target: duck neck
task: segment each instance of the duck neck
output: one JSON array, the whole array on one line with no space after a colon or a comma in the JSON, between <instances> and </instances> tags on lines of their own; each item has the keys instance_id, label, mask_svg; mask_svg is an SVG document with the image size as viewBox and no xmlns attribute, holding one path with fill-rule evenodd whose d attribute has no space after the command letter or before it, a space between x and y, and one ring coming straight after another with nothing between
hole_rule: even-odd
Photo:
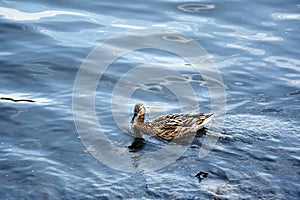
<instances>
[{"instance_id":1,"label":"duck neck","mask_svg":"<svg viewBox=\"0 0 300 200\"><path fill-rule=\"evenodd\" d=\"M145 115L143 114L144 115L140 115L137 117L137 121L135 122L140 123L144 123Z\"/></svg>"}]
</instances>

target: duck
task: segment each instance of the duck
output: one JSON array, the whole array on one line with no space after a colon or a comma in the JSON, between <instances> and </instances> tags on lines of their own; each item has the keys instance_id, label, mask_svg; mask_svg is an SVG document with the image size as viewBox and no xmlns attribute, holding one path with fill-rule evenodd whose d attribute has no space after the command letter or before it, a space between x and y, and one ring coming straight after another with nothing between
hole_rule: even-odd
<instances>
[{"instance_id":1,"label":"duck","mask_svg":"<svg viewBox=\"0 0 300 200\"><path fill-rule=\"evenodd\" d=\"M131 122L133 125L133 130L138 137L142 137L142 134L150 135L154 135L159 138L160 138L169 142L175 139L195 134L198 131L204 128L204 125L208 123L214 116L214 113L209 114L199 113L201 114L169 114L158 117L149 122L145 122L145 117L146 109L143 103L137 103L134 107L134 113Z\"/></svg>"}]
</instances>

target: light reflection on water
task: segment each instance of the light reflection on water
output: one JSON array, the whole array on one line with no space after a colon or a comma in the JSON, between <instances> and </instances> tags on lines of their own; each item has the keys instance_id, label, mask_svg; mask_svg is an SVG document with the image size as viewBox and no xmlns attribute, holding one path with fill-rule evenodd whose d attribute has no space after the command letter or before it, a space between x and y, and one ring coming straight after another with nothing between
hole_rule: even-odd
<instances>
[{"instance_id":1,"label":"light reflection on water","mask_svg":"<svg viewBox=\"0 0 300 200\"><path fill-rule=\"evenodd\" d=\"M30 20L34 21L39 20L43 18L50 17L54 17L57 15L70 15L85 16L84 14L80 13L73 12L60 10L54 10L46 11L35 13L30 13L22 12L18 10L12 9L10 8L0 7L0 15L1 15L6 19L14 20L19 21L23 21Z\"/></svg>"}]
</instances>

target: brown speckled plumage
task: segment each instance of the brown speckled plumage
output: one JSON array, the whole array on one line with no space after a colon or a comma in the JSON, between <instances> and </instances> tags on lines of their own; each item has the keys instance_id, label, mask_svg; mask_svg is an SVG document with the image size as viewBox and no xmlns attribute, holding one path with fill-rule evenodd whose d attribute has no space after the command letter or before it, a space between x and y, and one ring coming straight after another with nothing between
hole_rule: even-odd
<instances>
[{"instance_id":1,"label":"brown speckled plumage","mask_svg":"<svg viewBox=\"0 0 300 200\"><path fill-rule=\"evenodd\" d=\"M145 115L146 109L142 103L136 103L134 110L134 115L132 121L137 117L136 121L134 124L134 129L137 134L143 133L150 135L155 135L165 140L170 141L175 138L178 138L192 134L203 128L204 125L212 119L213 114L168 114L157 118L149 122L144 122Z\"/></svg>"}]
</instances>

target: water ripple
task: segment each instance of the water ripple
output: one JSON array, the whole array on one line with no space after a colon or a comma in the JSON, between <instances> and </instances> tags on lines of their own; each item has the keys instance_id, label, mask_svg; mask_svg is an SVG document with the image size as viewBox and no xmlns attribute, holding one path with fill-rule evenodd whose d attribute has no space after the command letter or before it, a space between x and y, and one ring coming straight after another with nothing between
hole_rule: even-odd
<instances>
[{"instance_id":1,"label":"water ripple","mask_svg":"<svg viewBox=\"0 0 300 200\"><path fill-rule=\"evenodd\" d=\"M298 59L290 58L282 56L270 56L263 59L267 62L275 63L273 64L276 66L282 68L287 68L293 70L297 73L300 73L300 69L299 68L300 64L300 60Z\"/></svg>"},{"instance_id":2,"label":"water ripple","mask_svg":"<svg viewBox=\"0 0 300 200\"><path fill-rule=\"evenodd\" d=\"M222 43L218 43L222 46L228 48L238 49L246 51L254 55L264 55L265 53L266 52L262 49L258 49L249 47L244 45L233 44L227 43L229 44L225 43L227 44Z\"/></svg>"},{"instance_id":3,"label":"water ripple","mask_svg":"<svg viewBox=\"0 0 300 200\"><path fill-rule=\"evenodd\" d=\"M300 14L292 13L274 13L271 15L273 19L278 20L300 20Z\"/></svg>"},{"instance_id":4,"label":"water ripple","mask_svg":"<svg viewBox=\"0 0 300 200\"><path fill-rule=\"evenodd\" d=\"M245 39L249 40L266 41L282 41L283 39L283 38L276 36L274 36L270 33L264 33L248 34L240 34L234 33L231 33L227 34L227 35L232 37Z\"/></svg>"},{"instance_id":5,"label":"water ripple","mask_svg":"<svg viewBox=\"0 0 300 200\"><path fill-rule=\"evenodd\" d=\"M188 12L203 12L203 10L207 10L216 8L215 7L215 4L181 4L183 5L179 5L177 8L183 11Z\"/></svg>"}]
</instances>

